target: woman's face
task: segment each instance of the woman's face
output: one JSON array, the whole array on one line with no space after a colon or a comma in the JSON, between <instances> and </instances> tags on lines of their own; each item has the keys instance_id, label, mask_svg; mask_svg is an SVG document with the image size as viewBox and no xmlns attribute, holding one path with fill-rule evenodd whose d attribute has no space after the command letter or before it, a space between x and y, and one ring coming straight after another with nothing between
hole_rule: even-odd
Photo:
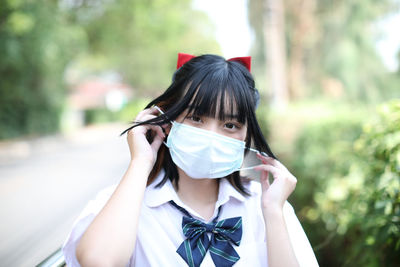
<instances>
[{"instance_id":1,"label":"woman's face","mask_svg":"<svg viewBox=\"0 0 400 267\"><path fill-rule=\"evenodd\" d=\"M190 114L185 110L176 120L178 122L183 123L187 125L206 130L228 137L237 139L243 141L245 140L247 131L247 126L237 121L234 113L232 118L228 115L225 116L226 120L222 121L218 119L218 114L216 114L215 118L206 116L201 116Z\"/></svg>"}]
</instances>

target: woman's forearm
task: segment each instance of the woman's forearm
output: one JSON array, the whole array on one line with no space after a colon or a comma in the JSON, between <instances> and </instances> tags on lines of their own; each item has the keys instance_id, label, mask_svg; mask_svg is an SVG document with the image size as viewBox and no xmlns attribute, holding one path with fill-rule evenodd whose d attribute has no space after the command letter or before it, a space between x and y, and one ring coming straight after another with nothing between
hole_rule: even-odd
<instances>
[{"instance_id":1,"label":"woman's forearm","mask_svg":"<svg viewBox=\"0 0 400 267\"><path fill-rule=\"evenodd\" d=\"M136 241L137 230L140 212L141 207L148 176L152 166L144 161L132 161L120 183L106 204L86 230L81 239L77 247L76 254L78 260L82 266L125 266L133 252Z\"/></svg>"},{"instance_id":2,"label":"woman's forearm","mask_svg":"<svg viewBox=\"0 0 400 267\"><path fill-rule=\"evenodd\" d=\"M267 208L263 212L266 230L268 265L270 267L298 267L299 265L293 250L289 237L284 218L282 209L273 207Z\"/></svg>"}]
</instances>

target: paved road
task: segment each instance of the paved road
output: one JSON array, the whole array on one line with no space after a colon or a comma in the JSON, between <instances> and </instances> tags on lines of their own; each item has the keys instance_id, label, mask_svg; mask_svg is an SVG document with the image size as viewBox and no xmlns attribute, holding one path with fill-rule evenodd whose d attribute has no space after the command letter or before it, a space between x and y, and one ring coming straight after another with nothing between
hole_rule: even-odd
<instances>
[{"instance_id":1,"label":"paved road","mask_svg":"<svg viewBox=\"0 0 400 267\"><path fill-rule=\"evenodd\" d=\"M100 189L118 182L126 170L129 160L129 151L126 141L126 137L119 137L119 134L127 125L113 124L89 127L69 135L44 137L32 140L23 140L0 143L0 267L7 266L34 266L60 247L72 226L73 221L89 200L93 198Z\"/></svg>"}]
</instances>

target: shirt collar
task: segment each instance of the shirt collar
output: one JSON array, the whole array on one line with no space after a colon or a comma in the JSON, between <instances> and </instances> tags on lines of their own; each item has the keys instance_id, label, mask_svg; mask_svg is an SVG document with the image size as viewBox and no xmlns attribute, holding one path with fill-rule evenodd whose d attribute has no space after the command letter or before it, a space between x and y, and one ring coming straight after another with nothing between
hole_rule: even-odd
<instances>
[{"instance_id":1,"label":"shirt collar","mask_svg":"<svg viewBox=\"0 0 400 267\"><path fill-rule=\"evenodd\" d=\"M219 192L217 203L217 207L224 204L230 200L232 198L233 198L241 202L245 201L245 197L231 185L231 183L225 178L220 179Z\"/></svg>"},{"instance_id":2,"label":"shirt collar","mask_svg":"<svg viewBox=\"0 0 400 267\"><path fill-rule=\"evenodd\" d=\"M178 206L181 202L170 180L168 178L165 184L160 187L156 187L162 180L164 178L165 172L162 170L151 184L147 187L146 192L144 199L145 204L149 207L156 207L168 202L172 200L178 204ZM245 197L233 187L227 179L223 178L220 181L218 199L216 204L216 208L224 204L230 200L231 197L241 202L245 201Z\"/></svg>"},{"instance_id":3,"label":"shirt collar","mask_svg":"<svg viewBox=\"0 0 400 267\"><path fill-rule=\"evenodd\" d=\"M157 185L161 182L164 177L165 173L162 169L160 172L152 183L146 188L146 192L144 197L144 201L147 206L150 207L156 207L168 202L171 200L175 201L175 202L179 200L179 198L176 193L174 188L170 180L168 178L164 185L157 187Z\"/></svg>"}]
</instances>

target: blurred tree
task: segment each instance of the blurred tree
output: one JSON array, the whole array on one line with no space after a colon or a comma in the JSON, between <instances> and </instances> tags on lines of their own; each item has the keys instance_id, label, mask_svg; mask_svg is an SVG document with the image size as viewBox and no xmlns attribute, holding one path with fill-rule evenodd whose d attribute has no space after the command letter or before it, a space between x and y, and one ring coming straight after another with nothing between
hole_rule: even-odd
<instances>
[{"instance_id":1,"label":"blurred tree","mask_svg":"<svg viewBox=\"0 0 400 267\"><path fill-rule=\"evenodd\" d=\"M306 96L325 94L329 96L338 97L343 95L349 100L373 101L386 99L399 94L393 86L393 80L377 55L374 44L377 33L373 23L391 12L398 10L399 1L393 0L375 1L377 0L331 1L299 0L286 0L285 3L287 52L288 56L288 81L291 99L297 99ZM256 38L253 54L257 56L262 54L261 50L265 44L267 49L271 49L264 41L263 31L260 30L262 17L259 10L262 0L249 0L249 11L250 23L255 30Z\"/></svg>"},{"instance_id":2,"label":"blurred tree","mask_svg":"<svg viewBox=\"0 0 400 267\"><path fill-rule=\"evenodd\" d=\"M55 1L26 1L4 0L0 6L0 126L0 138L17 136L23 133L27 134L34 133L44 133L54 131L58 128L58 120L62 108L64 95L63 76L64 69L67 63L81 45L83 37L81 31L77 28L64 24L62 15Z\"/></svg>"},{"instance_id":3,"label":"blurred tree","mask_svg":"<svg viewBox=\"0 0 400 267\"><path fill-rule=\"evenodd\" d=\"M285 10L283 1L277 0L264 0L262 19L264 20L263 28L265 47L265 59L267 63L267 71L269 79L270 88L272 93L272 103L275 107L284 108L288 103L287 73L286 72L286 54L285 31Z\"/></svg>"},{"instance_id":4,"label":"blurred tree","mask_svg":"<svg viewBox=\"0 0 400 267\"><path fill-rule=\"evenodd\" d=\"M177 53L182 52L198 54L203 53L220 53L219 46L215 40L212 25L209 24L208 19L203 13L191 10L191 0L179 0L175 1L159 0L148 1L142 0L105 1L80 1L70 7L72 19L85 28L89 38L90 52L90 57L100 57L106 59L102 67L106 69L113 69L122 74L124 79L144 94L153 94L157 93L170 82L176 62Z\"/></svg>"},{"instance_id":5,"label":"blurred tree","mask_svg":"<svg viewBox=\"0 0 400 267\"><path fill-rule=\"evenodd\" d=\"M315 15L317 4L315 0L294 0L288 1L287 12L287 24L290 28L290 32L288 44L290 53L290 57L288 59L288 81L290 93L292 99L298 99L304 97L306 93L306 73L307 75L305 58L307 51L309 51L315 43L315 39L317 34L317 19Z\"/></svg>"},{"instance_id":6,"label":"blurred tree","mask_svg":"<svg viewBox=\"0 0 400 267\"><path fill-rule=\"evenodd\" d=\"M259 38L264 36L263 30L264 28L264 18L263 20L264 12L264 1L260 0L249 0L248 3L249 23L253 29L256 37L255 41L253 42L251 54L253 55L252 60L253 67L251 72L256 73L260 76L264 75L265 63L265 38Z\"/></svg>"},{"instance_id":7,"label":"blurred tree","mask_svg":"<svg viewBox=\"0 0 400 267\"><path fill-rule=\"evenodd\" d=\"M101 0L61 0L57 1L47 0L30 1L16 0L3 0L0 7L0 139L24 134L52 132L58 130L59 118L65 101L65 73L80 73L85 76L111 70L120 73L125 81L144 95L160 93L160 88L168 86L175 68L177 53L184 52L197 54L206 53L220 53L220 49L215 39L213 28L204 13L191 10L191 0L178 0L174 1L160 0L147 1L143 0L123 0L119 1Z\"/></svg>"},{"instance_id":8,"label":"blurred tree","mask_svg":"<svg viewBox=\"0 0 400 267\"><path fill-rule=\"evenodd\" d=\"M388 72L384 67L376 52L375 43L378 34L374 25L377 20L396 10L400 1L388 0L380 1L370 0L365 1L335 1L335 3L328 1L319 2L316 10L320 23L320 33L317 44L315 56L323 62L322 69L320 64L316 61L310 62L309 66L314 72L313 77L318 77L321 88L326 91L328 88L324 87L324 81L330 78L339 82L342 86L344 91L349 98L355 100L362 100L371 102L378 101L392 97L396 89L391 86L391 77ZM318 75L317 69L323 72Z\"/></svg>"}]
</instances>

